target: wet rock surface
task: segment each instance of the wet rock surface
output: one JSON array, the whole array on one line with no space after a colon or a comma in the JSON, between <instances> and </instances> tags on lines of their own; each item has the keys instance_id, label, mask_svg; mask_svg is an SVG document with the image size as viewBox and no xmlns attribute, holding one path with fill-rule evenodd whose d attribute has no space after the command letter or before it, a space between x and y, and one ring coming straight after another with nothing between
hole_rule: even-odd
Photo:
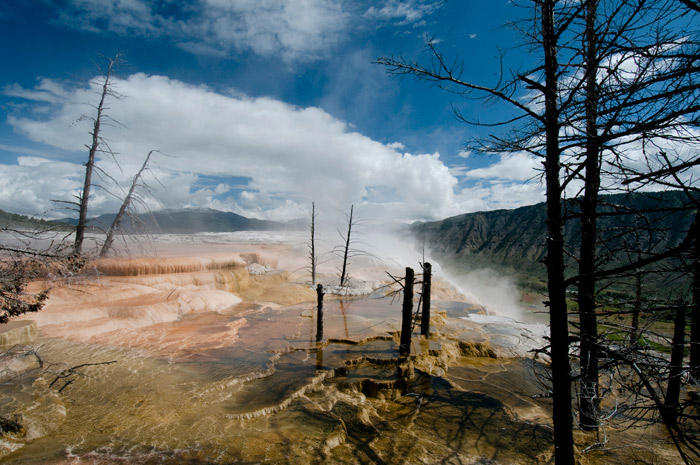
<instances>
[{"instance_id":1,"label":"wet rock surface","mask_svg":"<svg viewBox=\"0 0 700 465\"><path fill-rule=\"evenodd\" d=\"M33 321L20 321L11 321L0 326L0 350L11 347L15 345L27 345L32 343L36 340L38 332L36 323Z\"/></svg>"}]
</instances>

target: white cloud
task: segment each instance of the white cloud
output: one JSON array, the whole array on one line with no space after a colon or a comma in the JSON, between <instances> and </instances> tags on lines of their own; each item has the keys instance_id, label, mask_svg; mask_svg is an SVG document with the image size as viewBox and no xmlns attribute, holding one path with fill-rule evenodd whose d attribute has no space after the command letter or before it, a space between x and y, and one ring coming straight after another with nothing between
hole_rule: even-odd
<instances>
[{"instance_id":1,"label":"white cloud","mask_svg":"<svg viewBox=\"0 0 700 465\"><path fill-rule=\"evenodd\" d=\"M263 56L282 57L285 61L308 60L326 54L346 32L348 17L340 0L202 0L192 3L164 3L153 0L69 0L69 7L60 12L59 21L74 27L95 31L103 30L122 35L135 35L147 37L165 37L171 39L190 52L211 55L222 55L237 51L250 51Z\"/></svg>"},{"instance_id":2,"label":"white cloud","mask_svg":"<svg viewBox=\"0 0 700 465\"><path fill-rule=\"evenodd\" d=\"M229 192L231 188L228 184L221 183L216 186L214 192L216 195L220 195Z\"/></svg>"},{"instance_id":3,"label":"white cloud","mask_svg":"<svg viewBox=\"0 0 700 465\"><path fill-rule=\"evenodd\" d=\"M440 3L430 0L388 0L379 6L372 6L365 12L365 16L386 21L397 21L397 25L403 25L418 22L431 14L441 6Z\"/></svg>"},{"instance_id":4,"label":"white cloud","mask_svg":"<svg viewBox=\"0 0 700 465\"><path fill-rule=\"evenodd\" d=\"M467 166L461 165L457 165L455 166L451 166L450 169L450 173L457 178L464 177L465 173L469 171L470 170Z\"/></svg>"},{"instance_id":5,"label":"white cloud","mask_svg":"<svg viewBox=\"0 0 700 465\"><path fill-rule=\"evenodd\" d=\"M542 169L541 160L537 159L526 153L500 154L500 160L484 168L473 169L464 171L463 175L468 178L473 179L489 179L508 180L527 181L537 176L537 171Z\"/></svg>"},{"instance_id":6,"label":"white cloud","mask_svg":"<svg viewBox=\"0 0 700 465\"><path fill-rule=\"evenodd\" d=\"M41 79L38 85L31 89L26 89L17 84L7 85L2 89L2 93L7 96L16 97L37 101L49 103L57 103L64 102L71 94L55 81L48 79Z\"/></svg>"},{"instance_id":7,"label":"white cloud","mask_svg":"<svg viewBox=\"0 0 700 465\"><path fill-rule=\"evenodd\" d=\"M43 157L47 154L44 151L16 145L9 145L0 143L0 151L9 152L19 154L30 155L34 157Z\"/></svg>"},{"instance_id":8,"label":"white cloud","mask_svg":"<svg viewBox=\"0 0 700 465\"><path fill-rule=\"evenodd\" d=\"M216 93L206 87L189 85L166 77L136 74L115 83L126 98L110 102L110 116L126 127L104 127L104 135L111 140L110 146L117 153L122 173L108 157L100 159L100 166L127 187L148 151L156 149L171 156L156 155L151 163L152 173L160 183L151 178L150 184L157 189L158 203L151 201L151 207L208 206L262 217L286 219L304 212L311 201L327 211L345 211L353 202L365 217L391 219L439 218L463 212L464 208L455 192L457 181L437 154L401 154L401 144L382 144L352 130L346 123L315 107L296 107L277 100ZM13 116L8 119L15 129L33 140L75 153L75 162L62 164L64 182L52 186L51 193L41 187L50 185L55 172L50 168L55 162L40 163L37 184L26 177L3 194L3 198L16 198L18 188L35 191L25 197L34 199L25 211L44 211L50 198L64 198L77 192L90 129L88 121L75 122L90 108L68 103L54 105L47 119ZM94 214L115 210L119 201L97 191ZM64 102L86 102L94 100L95 83L91 87L74 90ZM228 189L240 181L227 181L225 177L248 178L247 193L238 198ZM3 172L15 177L30 176L30 168L25 161L22 166L5 166ZM215 176L217 181L210 186L201 186L202 176Z\"/></svg>"},{"instance_id":9,"label":"white cloud","mask_svg":"<svg viewBox=\"0 0 700 465\"><path fill-rule=\"evenodd\" d=\"M537 182L490 183L486 182L481 182L476 186L463 189L459 192L460 203L465 208L464 212L485 211L499 209L510 209L528 205L532 205L543 201L545 189L541 183Z\"/></svg>"},{"instance_id":10,"label":"white cloud","mask_svg":"<svg viewBox=\"0 0 700 465\"><path fill-rule=\"evenodd\" d=\"M17 165L0 165L0 209L13 212L32 215L45 214L50 217L60 217L73 216L70 211L65 210L66 204L52 202L53 199L69 201L75 201L74 197L79 191L79 178L84 169L79 163L55 162L37 157L19 157Z\"/></svg>"},{"instance_id":11,"label":"white cloud","mask_svg":"<svg viewBox=\"0 0 700 465\"><path fill-rule=\"evenodd\" d=\"M43 164L51 162L51 160L41 157L35 157L21 156L17 158L17 165L25 167L37 167Z\"/></svg>"}]
</instances>

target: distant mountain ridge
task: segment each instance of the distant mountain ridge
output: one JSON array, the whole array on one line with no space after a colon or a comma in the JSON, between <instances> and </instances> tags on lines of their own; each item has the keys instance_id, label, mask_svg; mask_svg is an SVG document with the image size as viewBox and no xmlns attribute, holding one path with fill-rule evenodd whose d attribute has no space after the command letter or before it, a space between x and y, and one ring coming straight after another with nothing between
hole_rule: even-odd
<instances>
[{"instance_id":1,"label":"distant mountain ridge","mask_svg":"<svg viewBox=\"0 0 700 465\"><path fill-rule=\"evenodd\" d=\"M128 233L157 233L190 234L205 232L265 231L298 230L305 226L301 220L285 223L274 221L249 218L231 212L227 212L206 208L197 209L163 210L138 215L136 220L130 217L124 217L122 221L121 230ZM88 226L103 229L109 228L117 214L104 214L88 219ZM68 219L64 222L77 226L77 219Z\"/></svg>"},{"instance_id":2,"label":"distant mountain ridge","mask_svg":"<svg viewBox=\"0 0 700 465\"><path fill-rule=\"evenodd\" d=\"M414 223L409 228L410 233L425 245L435 257L458 269L491 268L515 274L543 277L545 273L544 260L546 253L546 205L541 203L512 210L501 210L463 214L439 221ZM662 208L671 209L670 213L647 213L648 222L653 225L652 236L644 239L658 249L679 244L685 237L694 217L694 211L682 209L688 203L685 194L679 191L670 191L661 193L612 195L601 197L600 217L598 223L600 234L606 241L610 250L620 250L626 241L634 240L635 221L640 221L634 215L615 216L609 215L615 205L625 208L651 211ZM580 225L578 219L569 220L564 229L564 236L570 252L575 256L580 245ZM565 205L565 214L575 215L577 208L576 200L568 200ZM575 265L575 261L570 258L568 262L569 269Z\"/></svg>"}]
</instances>

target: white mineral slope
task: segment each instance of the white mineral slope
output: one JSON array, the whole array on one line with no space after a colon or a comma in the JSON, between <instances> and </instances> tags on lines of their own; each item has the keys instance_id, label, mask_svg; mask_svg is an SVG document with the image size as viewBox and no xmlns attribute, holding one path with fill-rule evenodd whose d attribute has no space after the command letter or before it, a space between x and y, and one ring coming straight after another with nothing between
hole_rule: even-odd
<instances>
[{"instance_id":1,"label":"white mineral slope","mask_svg":"<svg viewBox=\"0 0 700 465\"><path fill-rule=\"evenodd\" d=\"M179 344L183 350L188 344L209 349L236 341L241 328L247 325L246 312L250 305L261 305L276 308L305 303L313 306L316 294L310 281L307 235L286 232L266 233L245 232L186 235L162 235L151 238L149 256L124 255L120 257L97 260L87 265L83 274L64 281L53 281L49 300L41 312L22 316L18 321L34 321L42 336L68 339L73 341L125 346L133 345L161 353ZM385 289L392 276L402 277L406 266L412 266L420 274L420 262L426 259L409 245L375 234L365 253L353 256L348 264L350 286L338 289L339 258L331 257L321 261L317 271L318 282L322 283L329 298L339 298L343 295L365 295ZM455 338L475 337L501 347L504 355L526 356L529 351L541 345L546 329L543 325L525 325L514 319L506 320L483 316L477 319L450 321L449 327ZM482 304L469 298L470 290L454 286L437 263L433 262L433 301L460 301ZM232 316L216 330L222 334L207 333L189 320L209 313ZM499 309L486 308L490 315ZM186 334L189 329L197 334Z\"/></svg>"}]
</instances>

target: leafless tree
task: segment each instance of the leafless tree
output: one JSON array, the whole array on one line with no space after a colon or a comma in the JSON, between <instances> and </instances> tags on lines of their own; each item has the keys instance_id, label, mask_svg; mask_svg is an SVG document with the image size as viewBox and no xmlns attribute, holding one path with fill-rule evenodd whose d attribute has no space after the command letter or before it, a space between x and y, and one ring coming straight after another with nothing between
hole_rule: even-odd
<instances>
[{"instance_id":1,"label":"leafless tree","mask_svg":"<svg viewBox=\"0 0 700 465\"><path fill-rule=\"evenodd\" d=\"M578 274L567 279L564 284L577 286L578 311L577 334L579 366L579 423L583 429L597 430L600 414L598 359L599 343L597 313L599 306L597 294L614 280L627 279L629 270L635 269L640 280L643 267L667 259L681 250L670 251L634 250L629 246L622 248L628 256L624 270L618 269L619 274L607 273L603 284L598 271L609 271L621 265L620 250L611 245L620 242L629 231L621 231L613 237L607 231L604 240L599 229L601 178L606 175L609 192L611 177L626 181L638 174L626 154L635 143L664 140L668 142L697 143L687 130L695 124L687 117L697 113L697 83L689 77L695 70L696 45L682 37L689 29L678 30L685 12L678 11L676 0L657 2L638 0L621 2L598 0L587 0L572 12L570 36L564 46L572 58L566 68L578 70L560 82L560 98L562 102L561 133L562 164L565 175L563 185L572 185L577 182L582 186L576 212L564 217L577 222L579 234L578 254L570 252L578 263ZM621 210L607 215L632 215L648 222L648 213ZM646 150L648 167L659 162L658 155ZM675 164L688 163L688 159L678 159Z\"/></svg>"},{"instance_id":2,"label":"leafless tree","mask_svg":"<svg viewBox=\"0 0 700 465\"><path fill-rule=\"evenodd\" d=\"M354 215L354 205L351 205L350 213L347 216L347 231L344 233L339 230L337 231L343 243L333 249L332 253L340 257L343 262L339 270L340 276L339 286L343 287L347 286L349 277L348 274L348 263L351 259L368 254L368 252L356 247L361 243L357 238L358 233L357 228L359 222Z\"/></svg>"},{"instance_id":3,"label":"leafless tree","mask_svg":"<svg viewBox=\"0 0 700 465\"><path fill-rule=\"evenodd\" d=\"M347 269L347 265L348 257L350 253L350 247L351 235L353 224L353 211L354 205L351 205L350 213L348 219L348 227L346 235L344 237L341 232L341 237L344 241L344 245L342 248L342 268L340 276L340 285L341 287L346 285L347 275L346 273Z\"/></svg>"},{"instance_id":4,"label":"leafless tree","mask_svg":"<svg viewBox=\"0 0 700 465\"><path fill-rule=\"evenodd\" d=\"M105 239L99 254L100 257L105 257L108 253L113 243L116 234L119 230L124 217L132 206L134 201L141 201L138 203L144 204L138 196L137 188L149 189L148 185L143 183L143 174L147 167L152 154L159 151L155 150L151 150L146 157L140 169L134 177L132 183L128 192L125 196L118 212L106 233ZM138 219L137 214L130 215L132 222L137 223Z\"/></svg>"},{"instance_id":5,"label":"leafless tree","mask_svg":"<svg viewBox=\"0 0 700 465\"><path fill-rule=\"evenodd\" d=\"M536 19L521 29L540 56L537 69L512 73L513 78L491 87L462 80L462 63L446 59L434 42L427 43L431 61L427 66L400 56L378 59L391 73L424 79L456 95L483 95L511 106L513 117L491 124L466 119L457 109L457 117L465 122L509 129L507 137L496 133L476 147L489 151L524 151L543 159L547 201L547 269L551 336L550 347L554 404L555 453L556 463L573 463L569 360L569 337L574 336L578 342L579 422L582 427L596 430L600 419L599 366L609 367L611 356L618 364L636 360L633 353L612 357L613 346L598 335L599 293L607 287L643 274L678 272L668 269L670 261L676 262L693 250L695 227L662 251L654 243L654 209L630 211L615 205L601 209L600 192L614 184L625 183L621 191L640 186L669 187L688 190L688 204L675 209L697 208L697 192L680 176L700 163L696 157L679 155L670 160L664 146L690 147L700 142L691 128L697 128L700 98L697 29L689 15L699 12L695 0L633 0L621 2L600 0L569 2L538 0L528 3ZM578 286L578 333L570 334L565 291L570 286ZM664 362L665 370L645 373L649 380L667 388L668 379L681 379L668 373L679 367L677 358ZM614 232L601 230L600 216L633 217L629 229ZM668 405L676 406L674 390L658 389L660 401L652 404L668 420ZM581 186L577 210L561 215L571 202L561 202L566 188ZM644 236L647 245L631 243L630 234L637 219L647 225ZM567 220L580 226L574 237L578 250L564 240L561 227ZM577 274L564 278L565 253L578 262ZM642 147L645 158L641 162L628 156L632 148ZM518 90L529 89L530 101L518 98ZM682 346L680 331L672 347ZM696 345L691 331L691 353ZM600 188L604 176L608 187ZM642 295L636 299L641 309ZM601 350L606 360L598 359Z\"/></svg>"},{"instance_id":6,"label":"leafless tree","mask_svg":"<svg viewBox=\"0 0 700 465\"><path fill-rule=\"evenodd\" d=\"M100 87L99 101L95 108L95 116L84 116L92 121L91 142L88 147L88 158L85 164L85 175L83 187L76 204L79 212L79 220L76 229L74 245L74 254L79 256L82 252L82 247L87 226L87 220L89 199L96 156L98 152L111 152L108 145L100 133L105 120L109 118L106 113L109 108L106 101L108 97L118 99L122 97L113 88L112 84L113 74L121 59L121 55L117 54L114 58L107 58L107 67L103 75Z\"/></svg>"},{"instance_id":7,"label":"leafless tree","mask_svg":"<svg viewBox=\"0 0 700 465\"><path fill-rule=\"evenodd\" d=\"M534 139L530 128L527 135L516 140L495 139L500 143L514 150L525 150L543 158L546 188L547 228L547 255L546 260L550 323L550 341L549 352L551 359L555 461L558 465L574 463L574 453L569 345L568 319L564 273L564 240L562 232L562 218L561 149L559 139L562 111L560 96L562 69L559 63L560 47L558 41L569 25L570 7L558 5L556 0L537 0L532 2L533 28L531 35L540 54L539 67L532 72L516 73L513 81L491 87L464 81L461 77L462 68L458 63L450 64L437 49L434 42L428 43L432 61L429 67L400 58L379 58L378 63L385 65L391 73L402 75L412 75L443 87L449 87L450 92L461 93L454 88L461 88L463 94L477 92L509 104L519 115L497 124L512 126L514 122L531 121L539 138ZM541 97L544 109L541 113L515 96L516 90L526 86L533 90ZM532 74L538 74L542 80L532 79Z\"/></svg>"},{"instance_id":8,"label":"leafless tree","mask_svg":"<svg viewBox=\"0 0 700 465\"><path fill-rule=\"evenodd\" d=\"M318 263L318 259L316 253L315 230L316 219L318 215L315 210L315 204L316 203L312 202L312 207L310 227L310 234L309 253L310 265L312 280L312 285L316 286L316 272Z\"/></svg>"}]
</instances>

